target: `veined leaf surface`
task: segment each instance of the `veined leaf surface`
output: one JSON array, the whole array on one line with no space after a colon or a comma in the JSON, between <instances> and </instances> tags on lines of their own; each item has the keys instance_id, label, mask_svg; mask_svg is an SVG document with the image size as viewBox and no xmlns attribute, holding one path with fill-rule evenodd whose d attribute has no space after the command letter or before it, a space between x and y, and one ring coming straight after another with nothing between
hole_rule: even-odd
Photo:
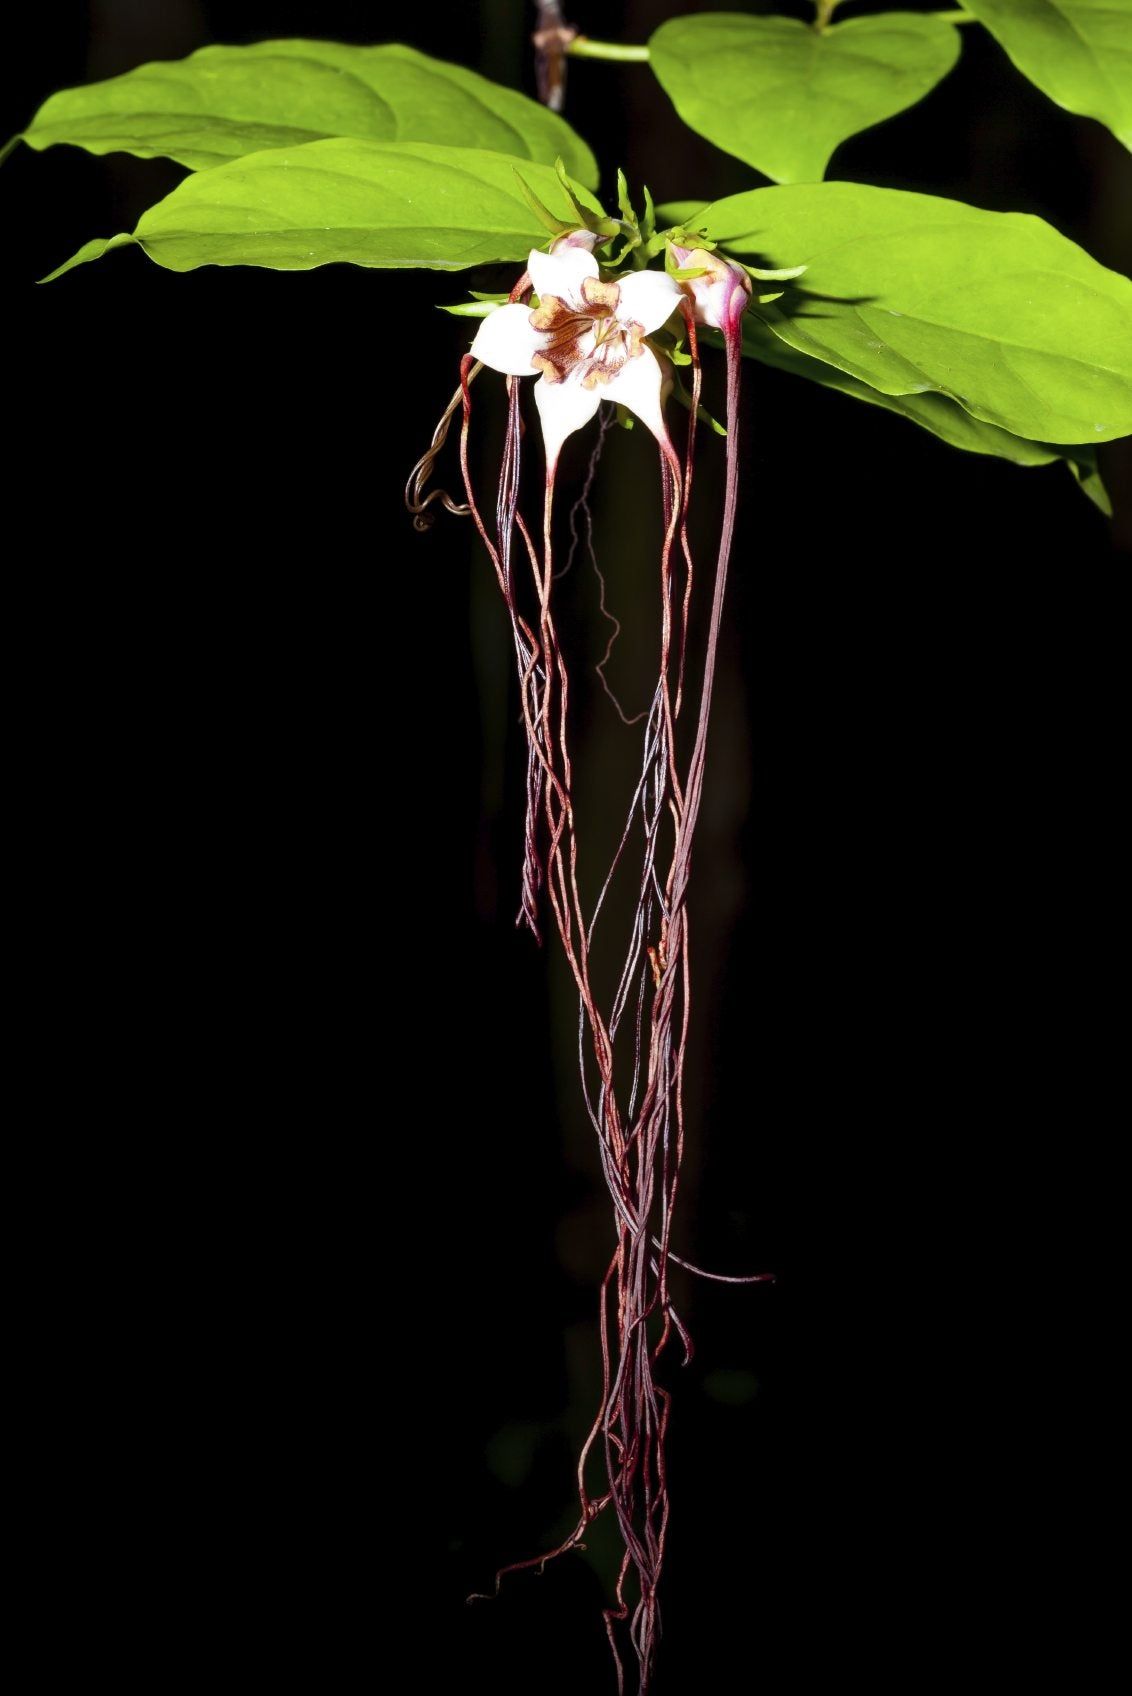
<instances>
[{"instance_id":1,"label":"veined leaf surface","mask_svg":"<svg viewBox=\"0 0 1132 1696\"><path fill-rule=\"evenodd\" d=\"M917 103L949 72L959 55L959 33L939 18L924 14L889 12L835 24L820 32L803 22L781 17L756 17L722 12L674 18L661 25L650 41L650 64L685 124L779 183L820 180L836 147L845 139Z\"/></svg>"},{"instance_id":2,"label":"veined leaf surface","mask_svg":"<svg viewBox=\"0 0 1132 1696\"><path fill-rule=\"evenodd\" d=\"M1132 432L1132 281L1104 267L1037 216L987 211L939 198L845 182L772 187L730 197L696 213L685 206L663 210L662 218L687 219L738 255L757 255L774 266L807 265L805 277L779 306L760 309L773 332L799 351L824 360L886 395L943 393L977 418L1018 435L1049 443L1099 442Z\"/></svg>"},{"instance_id":3,"label":"veined leaf surface","mask_svg":"<svg viewBox=\"0 0 1132 1696\"><path fill-rule=\"evenodd\" d=\"M249 156L186 178L166 198L143 214L134 232L90 243L52 274L49 280L116 247L136 241L157 264L178 272L206 265L252 265L284 270L307 270L336 261L371 267L423 267L454 270L496 261L524 262L532 248L544 245L548 235L522 194L520 176L548 208L566 218L574 216L553 168L478 149L352 140L325 140ZM589 193L575 184L579 200L597 208Z\"/></svg>"},{"instance_id":4,"label":"veined leaf surface","mask_svg":"<svg viewBox=\"0 0 1132 1696\"><path fill-rule=\"evenodd\" d=\"M168 156L193 169L203 169L252 153L334 137L461 146L490 150L551 165L560 156L572 176L589 188L599 180L592 151L562 118L522 94L465 69L398 44L359 46L315 40L274 40L243 47L207 46L183 60L145 64L116 78L56 93L41 108L22 137L36 150L68 142L98 155L120 150L146 157Z\"/></svg>"}]
</instances>

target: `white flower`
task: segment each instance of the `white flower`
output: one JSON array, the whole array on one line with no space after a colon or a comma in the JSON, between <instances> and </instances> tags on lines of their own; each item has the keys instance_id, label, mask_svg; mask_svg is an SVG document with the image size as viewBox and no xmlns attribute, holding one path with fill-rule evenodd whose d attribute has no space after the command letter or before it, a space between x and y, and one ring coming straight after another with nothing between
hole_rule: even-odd
<instances>
[{"instance_id":1,"label":"white flower","mask_svg":"<svg viewBox=\"0 0 1132 1696\"><path fill-rule=\"evenodd\" d=\"M681 290L664 272L639 271L614 282L602 282L595 257L582 246L564 246L557 253L530 252L527 272L540 303L536 310L516 303L500 305L482 321L471 350L477 359L498 372L518 377L541 373L534 392L544 434L548 471L552 476L564 439L591 420L603 399L628 407L665 446L668 440L662 413L663 374L660 362L642 338L661 327L681 301Z\"/></svg>"}]
</instances>

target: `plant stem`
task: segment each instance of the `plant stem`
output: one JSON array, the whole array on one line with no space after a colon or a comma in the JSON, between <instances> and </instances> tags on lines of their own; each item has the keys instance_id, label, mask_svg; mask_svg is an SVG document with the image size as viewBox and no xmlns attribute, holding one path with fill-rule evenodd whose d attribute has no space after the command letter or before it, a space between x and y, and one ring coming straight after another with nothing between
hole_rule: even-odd
<instances>
[{"instance_id":1,"label":"plant stem","mask_svg":"<svg viewBox=\"0 0 1132 1696\"><path fill-rule=\"evenodd\" d=\"M565 45L565 53L571 57L627 63L647 63L651 55L647 44L624 44L600 41L579 34ZM816 12L813 28L820 33L828 26L835 10L842 0L814 0ZM972 14L961 8L924 14L958 26L978 22Z\"/></svg>"},{"instance_id":2,"label":"plant stem","mask_svg":"<svg viewBox=\"0 0 1132 1696\"><path fill-rule=\"evenodd\" d=\"M646 62L650 59L648 45L622 44L597 41L584 36L575 36L565 48L567 56L623 62Z\"/></svg>"}]
</instances>

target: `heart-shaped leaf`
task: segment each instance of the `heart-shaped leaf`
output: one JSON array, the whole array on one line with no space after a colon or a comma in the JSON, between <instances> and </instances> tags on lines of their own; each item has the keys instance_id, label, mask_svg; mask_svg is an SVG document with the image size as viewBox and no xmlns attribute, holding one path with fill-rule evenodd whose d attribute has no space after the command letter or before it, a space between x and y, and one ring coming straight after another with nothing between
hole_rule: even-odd
<instances>
[{"instance_id":1,"label":"heart-shaped leaf","mask_svg":"<svg viewBox=\"0 0 1132 1696\"><path fill-rule=\"evenodd\" d=\"M903 417L960 450L994 456L1027 468L1065 460L1088 496L1109 517L1112 509L1097 468L1095 450L1089 445L1059 447L1015 435L972 416L954 401L937 392L903 395L885 395L833 366L801 352L782 341L758 318L748 311L743 320L743 353L761 362ZM708 332L712 340L722 339Z\"/></svg>"},{"instance_id":2,"label":"heart-shaped leaf","mask_svg":"<svg viewBox=\"0 0 1132 1696\"><path fill-rule=\"evenodd\" d=\"M1077 114L1093 117L1109 127L1125 146L1132 149L1132 4L1127 0L964 0L967 7L999 41L1019 70L1057 104Z\"/></svg>"},{"instance_id":3,"label":"heart-shaped leaf","mask_svg":"<svg viewBox=\"0 0 1132 1696\"><path fill-rule=\"evenodd\" d=\"M119 77L54 94L38 112L22 138L37 150L68 142L98 154L123 150L143 157L168 156L193 169L204 169L246 154L333 137L455 145L489 150L550 164L561 156L572 176L590 188L598 182L597 166L589 148L561 118L525 96L462 68L400 45L358 46L311 40L275 40L243 47L209 46L181 61L146 64Z\"/></svg>"},{"instance_id":4,"label":"heart-shaped leaf","mask_svg":"<svg viewBox=\"0 0 1132 1696\"><path fill-rule=\"evenodd\" d=\"M819 181L835 148L845 139L917 103L950 71L959 53L958 31L934 16L895 12L846 21L821 31L792 19L721 13L671 19L659 28L649 43L651 66L687 125L777 182Z\"/></svg>"},{"instance_id":5,"label":"heart-shaped leaf","mask_svg":"<svg viewBox=\"0 0 1132 1696\"><path fill-rule=\"evenodd\" d=\"M1132 282L1102 266L1036 216L987 211L939 198L845 182L767 188L729 197L696 214L683 207L662 210L662 218L686 219L738 254L765 256L773 266L807 265L805 276L779 305L759 309L781 339L891 396L940 392L979 419L1038 441L1061 443L1107 440L1132 432Z\"/></svg>"},{"instance_id":6,"label":"heart-shaped leaf","mask_svg":"<svg viewBox=\"0 0 1132 1696\"><path fill-rule=\"evenodd\" d=\"M525 261L531 248L545 243L546 233L522 192L520 175L544 204L567 219L573 215L557 173L547 166L483 150L356 140L325 140L251 155L185 179L166 198L144 213L133 233L89 243L45 281L129 242L137 242L156 263L178 272L206 265L252 265L284 270L308 270L334 261L370 267L423 267L453 270L495 261ZM578 199L596 209L594 198L575 184Z\"/></svg>"}]
</instances>

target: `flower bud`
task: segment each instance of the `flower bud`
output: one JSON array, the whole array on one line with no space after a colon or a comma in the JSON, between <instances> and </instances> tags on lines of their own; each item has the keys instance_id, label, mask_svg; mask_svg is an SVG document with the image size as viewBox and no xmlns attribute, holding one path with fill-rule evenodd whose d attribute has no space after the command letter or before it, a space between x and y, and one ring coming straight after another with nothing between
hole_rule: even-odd
<instances>
[{"instance_id":1,"label":"flower bud","mask_svg":"<svg viewBox=\"0 0 1132 1696\"><path fill-rule=\"evenodd\" d=\"M551 244L550 253L556 255L572 248L579 248L592 252L598 239L596 234L588 230L578 229L556 238Z\"/></svg>"},{"instance_id":2,"label":"flower bud","mask_svg":"<svg viewBox=\"0 0 1132 1696\"><path fill-rule=\"evenodd\" d=\"M670 242L670 251L679 270L700 270L703 274L695 277L679 279L680 285L694 302L696 322L724 332L736 329L752 293L751 279L744 268L704 249L688 249Z\"/></svg>"}]
</instances>

